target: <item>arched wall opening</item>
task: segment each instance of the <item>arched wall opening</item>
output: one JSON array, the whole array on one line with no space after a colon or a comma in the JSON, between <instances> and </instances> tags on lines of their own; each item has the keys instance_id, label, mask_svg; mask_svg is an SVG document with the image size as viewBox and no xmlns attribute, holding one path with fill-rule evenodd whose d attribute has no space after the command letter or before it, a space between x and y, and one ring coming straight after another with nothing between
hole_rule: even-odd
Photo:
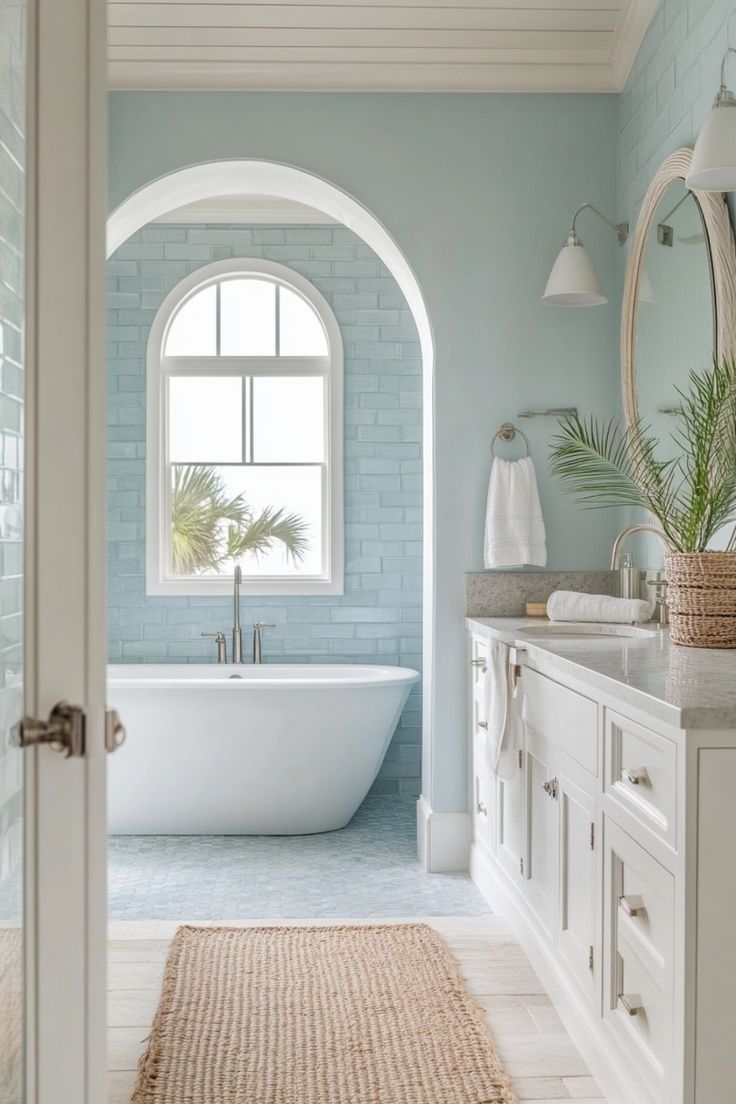
<instances>
[{"instance_id":1,"label":"arched wall opening","mask_svg":"<svg viewBox=\"0 0 736 1104\"><path fill-rule=\"evenodd\" d=\"M422 624L423 668L422 701L422 794L432 793L434 690L434 613L435 599L434 506L434 370L435 352L431 325L423 294L410 264L389 232L361 203L335 185L311 173L288 165L256 160L227 160L191 165L150 182L128 197L109 216L107 226L107 257L111 256L126 240L149 223L175 209L216 196L268 196L307 205L325 213L360 237L389 269L404 296L415 323L420 343L422 366L423 509ZM420 854L426 866L432 868L427 827L421 820L418 835Z\"/></svg>"}]
</instances>

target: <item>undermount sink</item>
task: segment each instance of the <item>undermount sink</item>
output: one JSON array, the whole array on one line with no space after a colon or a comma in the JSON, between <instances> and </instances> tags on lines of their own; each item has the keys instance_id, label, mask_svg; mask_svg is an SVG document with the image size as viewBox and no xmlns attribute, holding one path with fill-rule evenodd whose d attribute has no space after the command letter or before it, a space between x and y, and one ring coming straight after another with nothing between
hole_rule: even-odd
<instances>
[{"instance_id":1,"label":"undermount sink","mask_svg":"<svg viewBox=\"0 0 736 1104\"><path fill-rule=\"evenodd\" d=\"M521 634L529 639L542 638L586 639L593 637L618 638L650 638L657 635L657 630L628 624L557 622L530 626L519 627Z\"/></svg>"}]
</instances>

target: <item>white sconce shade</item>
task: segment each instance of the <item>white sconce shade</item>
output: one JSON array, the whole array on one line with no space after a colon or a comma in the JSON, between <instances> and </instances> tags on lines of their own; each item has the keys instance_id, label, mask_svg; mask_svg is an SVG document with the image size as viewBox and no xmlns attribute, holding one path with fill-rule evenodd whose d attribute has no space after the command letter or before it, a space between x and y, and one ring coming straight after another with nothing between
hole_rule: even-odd
<instances>
[{"instance_id":1,"label":"white sconce shade","mask_svg":"<svg viewBox=\"0 0 736 1104\"><path fill-rule=\"evenodd\" d=\"M725 86L725 67L730 54L736 52L730 47L724 55L721 67L721 84L713 105L696 141L686 185L691 190L709 192L723 192L736 190L736 98Z\"/></svg>"},{"instance_id":2,"label":"white sconce shade","mask_svg":"<svg viewBox=\"0 0 736 1104\"><path fill-rule=\"evenodd\" d=\"M551 270L542 299L544 304L579 307L602 305L607 303L598 275L592 263L575 232L571 231Z\"/></svg>"}]
</instances>

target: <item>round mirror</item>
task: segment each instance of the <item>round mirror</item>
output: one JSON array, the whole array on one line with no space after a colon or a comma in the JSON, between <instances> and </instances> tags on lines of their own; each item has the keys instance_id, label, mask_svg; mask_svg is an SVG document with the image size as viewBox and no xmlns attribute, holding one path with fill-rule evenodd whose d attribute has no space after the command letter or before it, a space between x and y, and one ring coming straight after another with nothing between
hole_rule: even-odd
<instances>
[{"instance_id":1,"label":"round mirror","mask_svg":"<svg viewBox=\"0 0 736 1104\"><path fill-rule=\"evenodd\" d=\"M684 184L693 151L681 148L664 161L646 193L632 242L627 268L622 314L622 376L625 411L630 424L638 419L660 443L660 458L673 455L677 447L672 437L680 390L687 391L690 371L707 369L715 357L735 354L736 264L732 230L724 196L690 192Z\"/></svg>"},{"instance_id":2,"label":"round mirror","mask_svg":"<svg viewBox=\"0 0 736 1104\"><path fill-rule=\"evenodd\" d=\"M716 347L715 316L713 277L704 223L698 203L681 178L668 185L657 206L646 236L634 321L634 351L639 415L648 431L660 441L661 455L671 454L674 446L671 434L674 413L680 403L680 391L687 391L689 374L694 369L707 369L712 362Z\"/></svg>"}]
</instances>

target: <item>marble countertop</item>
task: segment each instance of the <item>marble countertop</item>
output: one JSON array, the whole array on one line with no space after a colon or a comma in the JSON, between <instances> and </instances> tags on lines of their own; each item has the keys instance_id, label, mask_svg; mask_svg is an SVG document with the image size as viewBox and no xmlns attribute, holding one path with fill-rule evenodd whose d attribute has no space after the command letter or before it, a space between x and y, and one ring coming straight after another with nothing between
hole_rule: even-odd
<instances>
[{"instance_id":1,"label":"marble countertop","mask_svg":"<svg viewBox=\"0 0 736 1104\"><path fill-rule=\"evenodd\" d=\"M537 618L500 617L496 618L466 618L466 625L476 633L523 647L532 659L550 673L570 674L596 689L615 695L620 700L644 711L654 718L681 728L704 729L736 729L736 650L686 648L671 643L668 631L652 625L644 626L649 633L633 637L580 636L567 639L553 636L532 638L529 633L550 623Z\"/></svg>"}]
</instances>

